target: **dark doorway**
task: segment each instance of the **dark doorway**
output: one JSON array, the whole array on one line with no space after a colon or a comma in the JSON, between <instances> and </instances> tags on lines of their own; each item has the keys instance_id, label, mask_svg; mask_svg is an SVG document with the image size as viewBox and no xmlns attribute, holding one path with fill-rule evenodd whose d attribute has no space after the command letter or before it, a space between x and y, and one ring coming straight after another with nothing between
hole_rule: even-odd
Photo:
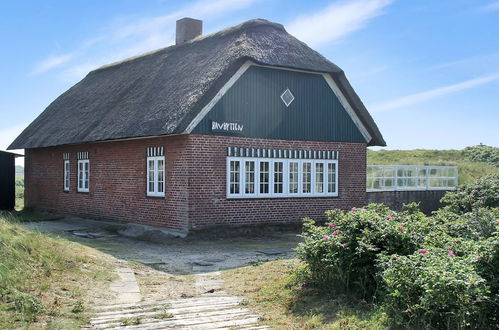
<instances>
[{"instance_id":1,"label":"dark doorway","mask_svg":"<svg viewBox=\"0 0 499 330\"><path fill-rule=\"evenodd\" d=\"M17 154L1 151L0 152L0 210L10 210L14 209L15 203L15 157L22 156Z\"/></svg>"}]
</instances>

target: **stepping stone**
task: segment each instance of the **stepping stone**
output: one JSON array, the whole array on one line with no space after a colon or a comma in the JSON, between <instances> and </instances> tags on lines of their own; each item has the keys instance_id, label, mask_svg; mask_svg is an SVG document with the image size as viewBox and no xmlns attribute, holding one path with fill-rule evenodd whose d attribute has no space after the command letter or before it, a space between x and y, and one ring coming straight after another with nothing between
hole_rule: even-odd
<instances>
[{"instance_id":1,"label":"stepping stone","mask_svg":"<svg viewBox=\"0 0 499 330\"><path fill-rule=\"evenodd\" d=\"M72 235L77 237L90 239L94 239L97 237L95 237L91 234L87 232L74 231L69 233L73 234Z\"/></svg>"},{"instance_id":2,"label":"stepping stone","mask_svg":"<svg viewBox=\"0 0 499 330\"><path fill-rule=\"evenodd\" d=\"M192 263L197 266L213 266L213 262L204 261L200 260L196 261L193 261Z\"/></svg>"},{"instance_id":3,"label":"stepping stone","mask_svg":"<svg viewBox=\"0 0 499 330\"><path fill-rule=\"evenodd\" d=\"M132 261L138 262L143 264L146 265L150 265L167 264L161 260L157 259L133 259Z\"/></svg>"},{"instance_id":4,"label":"stepping stone","mask_svg":"<svg viewBox=\"0 0 499 330\"><path fill-rule=\"evenodd\" d=\"M204 262L211 263L217 263L225 261L225 259L213 258L209 258L211 259L204 259Z\"/></svg>"},{"instance_id":5,"label":"stepping stone","mask_svg":"<svg viewBox=\"0 0 499 330\"><path fill-rule=\"evenodd\" d=\"M279 255L287 253L289 251L285 250L270 249L266 250L258 250L255 252L260 253L267 255Z\"/></svg>"}]
</instances>

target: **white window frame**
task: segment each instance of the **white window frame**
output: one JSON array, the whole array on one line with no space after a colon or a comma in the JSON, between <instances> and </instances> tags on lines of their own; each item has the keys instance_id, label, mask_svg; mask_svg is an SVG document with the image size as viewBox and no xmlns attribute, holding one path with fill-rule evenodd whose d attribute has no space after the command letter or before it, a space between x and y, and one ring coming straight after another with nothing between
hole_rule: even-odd
<instances>
[{"instance_id":1,"label":"white window frame","mask_svg":"<svg viewBox=\"0 0 499 330\"><path fill-rule=\"evenodd\" d=\"M70 160L64 160L63 167L63 187L64 191L69 191L70 189Z\"/></svg>"},{"instance_id":2,"label":"white window frame","mask_svg":"<svg viewBox=\"0 0 499 330\"><path fill-rule=\"evenodd\" d=\"M82 160L78 160L78 178L77 187L78 187L77 191L80 192L89 192L90 184L90 164L89 159L80 159ZM86 176L85 173L85 164L89 165L88 166L88 171L86 171ZM87 182L87 187L85 187L85 182ZM82 165L80 169L80 164Z\"/></svg>"},{"instance_id":3,"label":"white window frame","mask_svg":"<svg viewBox=\"0 0 499 330\"><path fill-rule=\"evenodd\" d=\"M296 159L274 158L242 157L227 157L226 168L227 179L226 190L226 196L228 199L247 198L267 198L298 197L337 197L339 189L338 176L339 172L338 167L338 160L322 159ZM260 193L260 162L269 162L269 193ZM230 188L230 165L232 161L239 162L239 193L231 193ZM245 166L247 161L251 161L255 163L255 167L254 180L255 188L253 193L246 193L246 175ZM276 162L283 162L283 193L275 193L274 188L275 181L274 168ZM290 163L298 163L298 193L289 193L290 182L289 178L290 174ZM311 193L302 193L303 183L303 163L311 163ZM323 163L323 192L316 192L316 163ZM328 192L328 164L335 163L335 191L331 193Z\"/></svg>"},{"instance_id":4,"label":"white window frame","mask_svg":"<svg viewBox=\"0 0 499 330\"><path fill-rule=\"evenodd\" d=\"M147 157L146 164L147 169L146 195L152 197L164 197L165 195L166 170L166 165L165 156L153 156ZM159 161L163 161L163 172L162 191L159 191L158 187L159 187L159 177L158 173L159 173L158 165ZM150 181L150 170L149 165L150 161L154 161L153 180L153 189L151 192L149 185Z\"/></svg>"}]
</instances>

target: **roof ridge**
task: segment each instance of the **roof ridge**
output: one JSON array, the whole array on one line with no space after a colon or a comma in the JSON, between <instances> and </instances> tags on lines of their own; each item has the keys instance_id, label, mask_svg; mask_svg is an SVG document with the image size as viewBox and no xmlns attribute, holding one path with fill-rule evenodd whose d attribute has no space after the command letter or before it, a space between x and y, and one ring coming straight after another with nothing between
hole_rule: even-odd
<instances>
[{"instance_id":1,"label":"roof ridge","mask_svg":"<svg viewBox=\"0 0 499 330\"><path fill-rule=\"evenodd\" d=\"M201 35L180 45L172 45L153 50L140 54L129 57L113 62L103 65L89 72L89 74L110 68L139 59L155 54L159 52L184 46L190 44L198 42L211 38L215 37L222 36L239 31L245 31L251 28L262 26L271 26L283 32L287 33L283 25L275 22L260 18L251 19L237 25L230 27L205 35Z\"/></svg>"}]
</instances>

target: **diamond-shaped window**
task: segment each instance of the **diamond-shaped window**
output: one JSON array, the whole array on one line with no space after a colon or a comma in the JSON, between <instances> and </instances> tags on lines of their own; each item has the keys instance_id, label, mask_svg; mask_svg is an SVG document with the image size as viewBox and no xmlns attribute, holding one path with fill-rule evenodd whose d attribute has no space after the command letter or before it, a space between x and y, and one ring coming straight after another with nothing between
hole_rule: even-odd
<instances>
[{"instance_id":1,"label":"diamond-shaped window","mask_svg":"<svg viewBox=\"0 0 499 330\"><path fill-rule=\"evenodd\" d=\"M295 98L294 96L289 89L287 89L281 94L281 98L284 103L288 108L291 103L292 103Z\"/></svg>"}]
</instances>

